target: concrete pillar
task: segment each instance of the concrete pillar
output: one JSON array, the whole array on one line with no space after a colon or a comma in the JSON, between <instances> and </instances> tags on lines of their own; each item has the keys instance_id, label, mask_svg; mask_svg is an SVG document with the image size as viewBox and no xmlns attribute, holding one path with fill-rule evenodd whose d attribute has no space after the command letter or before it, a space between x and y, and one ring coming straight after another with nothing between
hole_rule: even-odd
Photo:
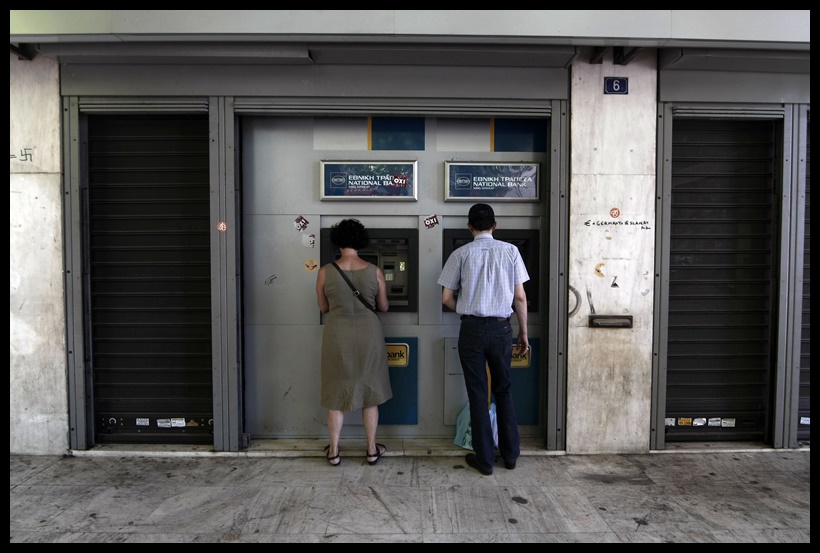
<instances>
[{"instance_id":1,"label":"concrete pillar","mask_svg":"<svg viewBox=\"0 0 820 553\"><path fill-rule=\"evenodd\" d=\"M68 448L68 417L63 270L59 66L55 61L38 56L31 61L20 60L10 53L10 453L35 454L64 454Z\"/></svg>"},{"instance_id":2,"label":"concrete pillar","mask_svg":"<svg viewBox=\"0 0 820 553\"><path fill-rule=\"evenodd\" d=\"M657 77L656 54L653 49L644 49L626 65L615 65L612 48L606 50L602 63L588 64L591 51L584 49L572 65L571 92L570 230L569 283L580 294L581 308L569 319L567 359L567 401L566 452L572 454L597 453L641 453L649 451L650 434L655 214ZM633 316L633 328L590 328L587 323L591 314ZM604 93L606 77L621 77L620 88L628 83L627 94Z\"/></svg>"}]
</instances>

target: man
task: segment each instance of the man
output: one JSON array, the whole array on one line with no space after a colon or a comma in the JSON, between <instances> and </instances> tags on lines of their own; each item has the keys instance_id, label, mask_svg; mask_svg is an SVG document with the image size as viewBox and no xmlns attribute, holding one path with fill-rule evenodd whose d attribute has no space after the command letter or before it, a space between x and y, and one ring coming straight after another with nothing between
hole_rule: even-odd
<instances>
[{"instance_id":1,"label":"man","mask_svg":"<svg viewBox=\"0 0 820 553\"><path fill-rule=\"evenodd\" d=\"M526 295L522 284L530 278L517 246L493 238L492 234L497 226L492 206L480 203L469 208L468 225L473 237L471 242L455 250L447 260L437 282L443 286L442 303L461 315L458 349L470 406L473 453L465 455L467 464L485 475L492 475L494 459L494 441L487 402L489 385L495 400L498 434L498 448L507 469L514 470L520 451L520 437L511 389L510 373L513 344L510 317L514 308L519 324L516 347L522 354L529 353Z\"/></svg>"}]
</instances>

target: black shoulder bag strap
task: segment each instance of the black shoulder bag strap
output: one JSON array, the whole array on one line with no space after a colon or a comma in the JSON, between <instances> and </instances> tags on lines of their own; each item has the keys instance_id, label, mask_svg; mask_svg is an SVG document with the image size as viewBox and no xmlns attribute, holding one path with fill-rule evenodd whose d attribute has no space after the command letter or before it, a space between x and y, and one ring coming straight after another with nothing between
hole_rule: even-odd
<instances>
[{"instance_id":1,"label":"black shoulder bag strap","mask_svg":"<svg viewBox=\"0 0 820 553\"><path fill-rule=\"evenodd\" d=\"M377 314L378 314L375 307L367 303L360 293L338 265L335 261L331 263L337 270L349 286L353 291L353 295L359 299L367 308Z\"/></svg>"}]
</instances>

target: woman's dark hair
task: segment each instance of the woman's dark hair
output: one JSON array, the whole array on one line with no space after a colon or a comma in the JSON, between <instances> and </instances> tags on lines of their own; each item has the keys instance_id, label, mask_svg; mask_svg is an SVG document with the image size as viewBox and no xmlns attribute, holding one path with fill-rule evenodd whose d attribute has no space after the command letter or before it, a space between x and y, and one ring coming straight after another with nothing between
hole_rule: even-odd
<instances>
[{"instance_id":1,"label":"woman's dark hair","mask_svg":"<svg viewBox=\"0 0 820 553\"><path fill-rule=\"evenodd\" d=\"M360 250L366 247L369 243L369 237L367 231L362 223L356 219L345 219L332 226L329 237L333 245L339 248L352 248L356 250Z\"/></svg>"}]
</instances>

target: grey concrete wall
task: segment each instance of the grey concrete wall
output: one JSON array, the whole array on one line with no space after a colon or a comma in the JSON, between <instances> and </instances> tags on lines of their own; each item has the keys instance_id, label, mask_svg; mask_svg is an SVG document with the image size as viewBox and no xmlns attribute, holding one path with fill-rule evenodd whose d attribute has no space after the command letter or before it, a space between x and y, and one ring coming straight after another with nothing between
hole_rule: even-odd
<instances>
[{"instance_id":1,"label":"grey concrete wall","mask_svg":"<svg viewBox=\"0 0 820 553\"><path fill-rule=\"evenodd\" d=\"M68 449L68 422L63 271L59 72L57 62L39 56L32 61L21 61L10 53L10 453L41 454L62 454Z\"/></svg>"},{"instance_id":2,"label":"grey concrete wall","mask_svg":"<svg viewBox=\"0 0 820 553\"><path fill-rule=\"evenodd\" d=\"M571 453L639 453L648 451L650 433L655 213L654 205L656 152L656 64L654 52L643 52L626 66L614 66L611 54L600 64L574 63L571 84L570 224L569 282L581 295L581 307L568 323L566 452ZM590 315L633 315L634 328L589 328ZM628 95L603 94L604 77L628 77Z\"/></svg>"}]
</instances>

